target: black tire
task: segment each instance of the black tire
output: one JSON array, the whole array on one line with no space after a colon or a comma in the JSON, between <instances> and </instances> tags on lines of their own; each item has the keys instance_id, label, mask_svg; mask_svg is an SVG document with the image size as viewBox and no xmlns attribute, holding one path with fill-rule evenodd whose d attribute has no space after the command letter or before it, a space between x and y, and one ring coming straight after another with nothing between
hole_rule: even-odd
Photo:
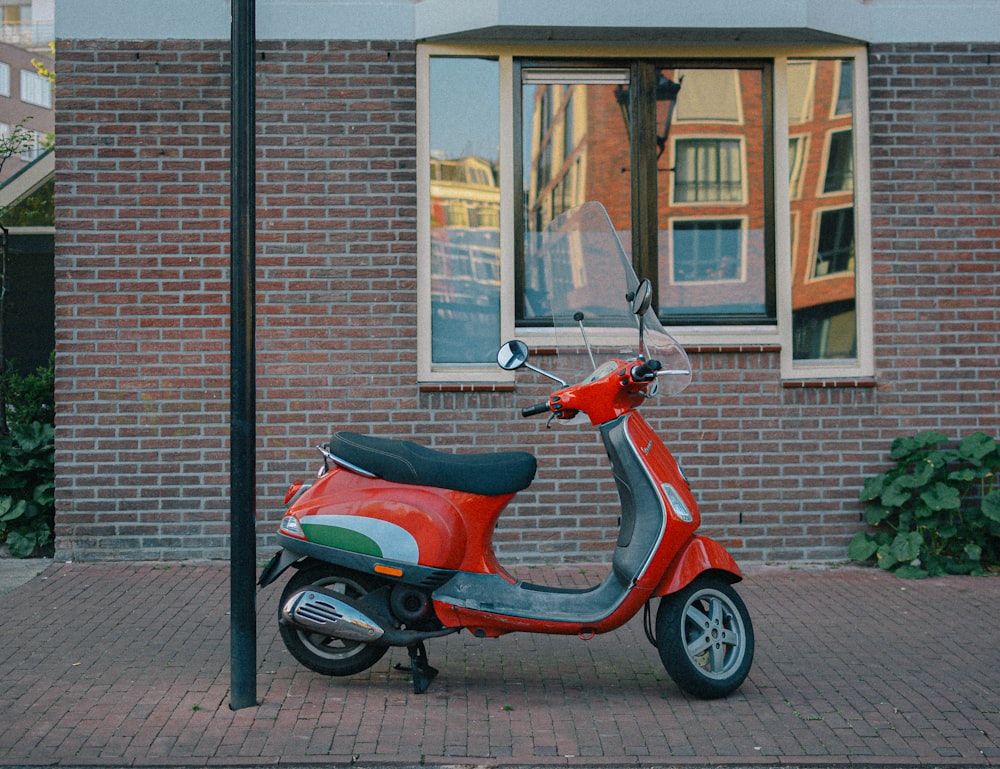
<instances>
[{"instance_id":1,"label":"black tire","mask_svg":"<svg viewBox=\"0 0 1000 769\"><path fill-rule=\"evenodd\" d=\"M737 689L748 675L754 655L754 634L750 617L743 601L729 584L717 576L702 575L683 589L662 599L656 616L656 637L659 654L668 673L682 690L699 698L710 699L724 697Z\"/></svg>"},{"instance_id":2,"label":"black tire","mask_svg":"<svg viewBox=\"0 0 1000 769\"><path fill-rule=\"evenodd\" d=\"M279 621L280 634L289 652L304 666L320 674L332 676L347 676L356 674L368 669L384 656L389 647L331 638L319 633L313 633L283 622ZM289 580L282 593L279 606L279 620L281 608L294 592L311 585L322 586L344 594L352 598L359 598L379 587L377 582L364 576L320 562L315 562L297 571Z\"/></svg>"}]
</instances>

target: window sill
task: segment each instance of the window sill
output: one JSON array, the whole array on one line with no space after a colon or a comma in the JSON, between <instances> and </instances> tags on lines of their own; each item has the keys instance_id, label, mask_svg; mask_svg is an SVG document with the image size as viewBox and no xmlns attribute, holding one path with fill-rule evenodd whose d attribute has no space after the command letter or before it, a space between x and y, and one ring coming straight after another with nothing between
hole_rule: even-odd
<instances>
[{"instance_id":1,"label":"window sill","mask_svg":"<svg viewBox=\"0 0 1000 769\"><path fill-rule=\"evenodd\" d=\"M462 393L485 392L501 393L514 392L515 386L513 382L463 382L425 382L418 385L420 393Z\"/></svg>"},{"instance_id":2,"label":"window sill","mask_svg":"<svg viewBox=\"0 0 1000 769\"><path fill-rule=\"evenodd\" d=\"M794 389L818 389L841 388L875 388L877 384L874 378L832 378L830 379L794 379L784 380L780 383L783 388Z\"/></svg>"}]
</instances>

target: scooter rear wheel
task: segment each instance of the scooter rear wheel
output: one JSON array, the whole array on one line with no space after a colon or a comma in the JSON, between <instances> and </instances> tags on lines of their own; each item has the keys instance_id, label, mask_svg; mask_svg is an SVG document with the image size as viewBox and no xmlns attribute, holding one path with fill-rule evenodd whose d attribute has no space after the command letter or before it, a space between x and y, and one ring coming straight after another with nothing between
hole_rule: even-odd
<instances>
[{"instance_id":1,"label":"scooter rear wheel","mask_svg":"<svg viewBox=\"0 0 1000 769\"><path fill-rule=\"evenodd\" d=\"M754 635L750 616L741 598L728 583L716 576L702 575L680 591L666 596L661 600L656 619L656 638L659 654L666 670L683 691L703 699L713 699L728 695L741 685L749 673L754 653Z\"/></svg>"},{"instance_id":2,"label":"scooter rear wheel","mask_svg":"<svg viewBox=\"0 0 1000 769\"><path fill-rule=\"evenodd\" d=\"M332 676L346 676L356 674L368 669L382 658L387 651L387 647L333 638L279 622L279 632L289 652L304 666L320 674ZM360 598L378 587L375 581L322 562L315 562L297 571L289 580L282 593L279 609L294 592L310 586L321 586L352 598Z\"/></svg>"}]
</instances>

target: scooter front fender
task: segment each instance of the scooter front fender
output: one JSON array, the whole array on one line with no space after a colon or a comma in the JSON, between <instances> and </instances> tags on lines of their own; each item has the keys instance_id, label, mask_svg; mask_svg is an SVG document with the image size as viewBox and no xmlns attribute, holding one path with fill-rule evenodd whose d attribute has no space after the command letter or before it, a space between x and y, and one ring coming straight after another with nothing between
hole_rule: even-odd
<instances>
[{"instance_id":1,"label":"scooter front fender","mask_svg":"<svg viewBox=\"0 0 1000 769\"><path fill-rule=\"evenodd\" d=\"M654 597L661 597L679 591L692 582L698 575L710 570L720 573L732 583L742 580L743 576L739 566L725 548L715 540L695 534L687 542L674 558L658 587L653 593Z\"/></svg>"}]
</instances>

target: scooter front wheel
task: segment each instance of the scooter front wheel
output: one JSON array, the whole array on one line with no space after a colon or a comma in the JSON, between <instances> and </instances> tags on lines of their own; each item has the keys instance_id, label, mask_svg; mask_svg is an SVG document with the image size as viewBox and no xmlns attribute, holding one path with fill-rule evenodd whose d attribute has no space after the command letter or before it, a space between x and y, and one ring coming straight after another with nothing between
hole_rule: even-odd
<instances>
[{"instance_id":1,"label":"scooter front wheel","mask_svg":"<svg viewBox=\"0 0 1000 769\"><path fill-rule=\"evenodd\" d=\"M333 638L284 623L279 621L279 631L287 649L304 666L320 674L332 676L345 676L357 674L371 667L388 651L387 647ZM279 606L283 606L289 597L297 591L310 586L319 586L341 593L350 598L360 598L379 587L375 581L322 562L315 562L297 571L289 580L282 593Z\"/></svg>"},{"instance_id":2,"label":"scooter front wheel","mask_svg":"<svg viewBox=\"0 0 1000 769\"><path fill-rule=\"evenodd\" d=\"M682 690L699 698L710 699L726 696L737 689L749 674L754 652L754 637L751 619L742 599L727 582L713 575L702 575L683 589L662 599L656 616L656 638L659 654L666 670Z\"/></svg>"}]
</instances>

